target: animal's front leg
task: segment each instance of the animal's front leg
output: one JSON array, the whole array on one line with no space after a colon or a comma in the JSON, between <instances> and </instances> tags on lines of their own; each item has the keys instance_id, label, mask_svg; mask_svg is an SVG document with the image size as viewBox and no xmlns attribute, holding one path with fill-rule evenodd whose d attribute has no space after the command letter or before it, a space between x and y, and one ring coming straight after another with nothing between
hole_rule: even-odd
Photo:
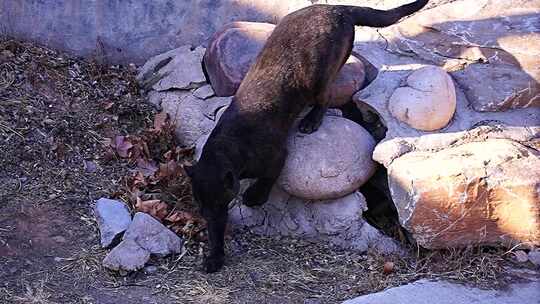
<instances>
[{"instance_id":1,"label":"animal's front leg","mask_svg":"<svg viewBox=\"0 0 540 304\"><path fill-rule=\"evenodd\" d=\"M258 206L264 204L268 199L270 193L274 184L278 178L284 165L286 159L287 153L286 149L282 148L279 152L275 152L273 161L269 165L266 169L265 174L261 177L243 193L243 204L250 207L254 206Z\"/></svg>"},{"instance_id":2,"label":"animal's front leg","mask_svg":"<svg viewBox=\"0 0 540 304\"><path fill-rule=\"evenodd\" d=\"M316 104L310 111L300 122L299 127L300 132L309 134L315 132L320 126L327 108L326 106L323 106Z\"/></svg>"},{"instance_id":3,"label":"animal's front leg","mask_svg":"<svg viewBox=\"0 0 540 304\"><path fill-rule=\"evenodd\" d=\"M228 213L226 208L208 216L207 221L208 232L209 246L210 251L204 262L204 265L206 272L211 273L218 271L223 266L224 262L225 253L224 252L224 238L227 221Z\"/></svg>"}]
</instances>

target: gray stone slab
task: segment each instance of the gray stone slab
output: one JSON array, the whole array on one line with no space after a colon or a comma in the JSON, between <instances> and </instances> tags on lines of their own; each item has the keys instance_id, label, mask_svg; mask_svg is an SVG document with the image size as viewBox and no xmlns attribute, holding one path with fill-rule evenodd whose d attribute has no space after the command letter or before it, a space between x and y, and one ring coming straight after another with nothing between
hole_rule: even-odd
<instances>
[{"instance_id":1,"label":"gray stone slab","mask_svg":"<svg viewBox=\"0 0 540 304\"><path fill-rule=\"evenodd\" d=\"M102 198L97 201L95 208L95 214L100 232L101 242L102 247L108 247L112 245L116 245L131 222L131 217L130 212L126 205L122 202L115 200L104 198Z\"/></svg>"},{"instance_id":2,"label":"gray stone slab","mask_svg":"<svg viewBox=\"0 0 540 304\"><path fill-rule=\"evenodd\" d=\"M540 303L540 281L534 281L514 283L502 290L484 290L445 281L439 281L419 280L419 281L406 285L380 292L363 296L343 302L343 304L432 304L434 303L441 304L536 304Z\"/></svg>"}]
</instances>

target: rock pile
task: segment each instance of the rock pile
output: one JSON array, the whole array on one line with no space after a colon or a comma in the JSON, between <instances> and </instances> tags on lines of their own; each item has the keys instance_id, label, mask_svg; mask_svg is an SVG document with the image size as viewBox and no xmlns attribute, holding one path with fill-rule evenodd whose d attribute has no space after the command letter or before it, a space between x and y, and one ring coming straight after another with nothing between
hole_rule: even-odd
<instances>
[{"instance_id":1,"label":"rock pile","mask_svg":"<svg viewBox=\"0 0 540 304\"><path fill-rule=\"evenodd\" d=\"M402 23L379 31L364 27L357 31L355 49L379 69L378 78L352 98L359 108L369 107L378 113L388 129L385 139L375 147L373 159L387 167L390 190L402 224L421 246L429 248L461 247L473 244L540 246L540 175L538 170L540 162L540 110L538 102L540 75L530 61L538 52L540 23L533 21L539 1L505 2L485 0L481 1L458 1L416 14Z\"/></svg>"},{"instance_id":2,"label":"rock pile","mask_svg":"<svg viewBox=\"0 0 540 304\"><path fill-rule=\"evenodd\" d=\"M355 248L375 247L386 242L380 233L364 221L361 215L365 208L365 200L357 190L374 173L377 161L388 170L389 189L402 225L420 245L429 248L459 247L474 244L540 246L540 151L539 73L535 63L538 53L540 25L536 20L538 0L521 0L520 5L494 0L458 1L419 13L399 24L380 30L363 27L357 29L354 53L362 55L361 61L352 56L334 85L333 101L335 106L348 102L352 93L362 89L351 98L365 121L372 121L375 112L388 130L379 144L361 126L336 114L327 114L320 129L311 135L298 134L294 128L288 138L289 159L267 205L248 209L237 199L231 210L231 224L263 234L294 235ZM196 154L200 154L208 135L231 100L229 96L233 94L272 30L273 25L238 22L227 26L213 37L207 50L183 47L152 59L143 67L139 78L149 93L149 100L169 113L177 121L177 136L186 146L197 146ZM377 68L376 77L363 89L366 66ZM209 84L202 80L202 61L210 80ZM181 62L192 64L174 66Z\"/></svg>"},{"instance_id":3,"label":"rock pile","mask_svg":"<svg viewBox=\"0 0 540 304\"><path fill-rule=\"evenodd\" d=\"M150 215L145 213L140 212L136 213L132 220L127 206L123 203L118 201L102 198L96 204L95 212L99 225L102 243L102 247L110 247L112 239L119 241L121 235L121 242L109 252L103 261L103 265L111 270L120 271L135 271L143 268L152 255L158 257L163 257L175 253L181 253L183 242L181 238L175 233L164 226Z\"/></svg>"}]
</instances>

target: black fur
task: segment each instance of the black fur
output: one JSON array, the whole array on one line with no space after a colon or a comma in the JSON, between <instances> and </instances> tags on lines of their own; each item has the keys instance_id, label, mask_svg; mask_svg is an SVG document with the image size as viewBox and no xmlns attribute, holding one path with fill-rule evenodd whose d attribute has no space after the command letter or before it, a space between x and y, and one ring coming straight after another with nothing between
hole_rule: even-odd
<instances>
[{"instance_id":1,"label":"black fur","mask_svg":"<svg viewBox=\"0 0 540 304\"><path fill-rule=\"evenodd\" d=\"M426 4L428 0L420 0L388 11L382 11L369 8L337 5L313 5L287 15L276 27L242 82L230 106L224 113L205 145L200 160L194 167L187 170L192 179L194 197L199 202L202 213L208 223L209 242L210 252L205 262L206 272L215 272L222 267L224 260L224 235L227 219L228 204L238 192L240 179L251 178L259 179L244 194L244 204L251 206L262 205L267 199L269 193L283 166L287 153L285 147L287 134L296 118L306 106L314 106L301 122L299 128L301 132L308 133L316 131L327 108L328 87L334 80L338 72L351 53L354 39L354 25L366 25L376 27L387 26L420 9Z\"/></svg>"}]
</instances>

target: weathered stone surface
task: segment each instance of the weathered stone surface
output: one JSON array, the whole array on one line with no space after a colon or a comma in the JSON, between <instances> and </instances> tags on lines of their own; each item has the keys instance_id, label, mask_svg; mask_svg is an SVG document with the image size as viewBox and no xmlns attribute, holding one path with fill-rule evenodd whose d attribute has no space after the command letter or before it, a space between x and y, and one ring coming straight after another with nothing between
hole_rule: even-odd
<instances>
[{"instance_id":1,"label":"weathered stone surface","mask_svg":"<svg viewBox=\"0 0 540 304\"><path fill-rule=\"evenodd\" d=\"M194 96L201 99L206 99L215 95L215 94L211 86L212 85L207 84L195 90L193 93Z\"/></svg>"},{"instance_id":2,"label":"weathered stone surface","mask_svg":"<svg viewBox=\"0 0 540 304\"><path fill-rule=\"evenodd\" d=\"M522 304L527 303L536 304L540 303L540 282L536 280L515 282L503 289L482 289L445 281L431 281L424 279L410 284L363 296L343 302L343 304L406 304L410 303L421 304L468 304L472 303L479 304Z\"/></svg>"},{"instance_id":3,"label":"weathered stone surface","mask_svg":"<svg viewBox=\"0 0 540 304\"><path fill-rule=\"evenodd\" d=\"M535 250L531 250L528 254L528 257L529 261L537 267L540 267L540 249L533 249Z\"/></svg>"},{"instance_id":4,"label":"weathered stone surface","mask_svg":"<svg viewBox=\"0 0 540 304\"><path fill-rule=\"evenodd\" d=\"M440 129L446 126L453 116L456 108L456 96L453 82L450 76L441 68L434 66L426 66L415 71L408 76L406 86L400 87L396 89L390 98L389 103L389 109L393 116L402 122L406 123L413 128L426 131L432 131Z\"/></svg>"},{"instance_id":5,"label":"weathered stone surface","mask_svg":"<svg viewBox=\"0 0 540 304\"><path fill-rule=\"evenodd\" d=\"M142 88L146 90L152 89L158 91L162 91L172 89L183 89L185 90L199 87L206 83L206 79L201 66L202 59L205 52L205 48L201 47L192 50L190 46L186 45L151 58L141 69L137 76L137 80Z\"/></svg>"},{"instance_id":6,"label":"weathered stone surface","mask_svg":"<svg viewBox=\"0 0 540 304\"><path fill-rule=\"evenodd\" d=\"M210 83L218 96L230 96L234 95L244 77L255 58L274 29L275 25L267 23L247 22L234 22L223 26L225 27L214 35L204 56L204 62Z\"/></svg>"},{"instance_id":7,"label":"weathered stone surface","mask_svg":"<svg viewBox=\"0 0 540 304\"><path fill-rule=\"evenodd\" d=\"M149 97L150 102L161 107L171 118L176 125L175 135L182 145L189 146L193 146L201 136L205 135L210 133L214 126L216 121L216 113L222 108L229 105L231 101L231 97L212 97L205 100L197 98L190 91L167 91L163 92L150 92Z\"/></svg>"},{"instance_id":8,"label":"weathered stone surface","mask_svg":"<svg viewBox=\"0 0 540 304\"><path fill-rule=\"evenodd\" d=\"M208 133L203 136L202 136L196 141L195 146L194 160L198 161L199 160L202 153L203 148L207 141L210 134L211 133ZM342 112L338 109L332 108L327 110L326 115L329 116L333 116L342 117ZM220 108L215 116L214 123L214 128L224 111L226 110L228 106L223 106L225 107ZM306 109L300 116L303 117L309 110L310 109Z\"/></svg>"},{"instance_id":9,"label":"weathered stone surface","mask_svg":"<svg viewBox=\"0 0 540 304\"><path fill-rule=\"evenodd\" d=\"M451 72L458 84L464 91L470 104L476 111L502 111L510 109L540 106L540 71L538 67L538 57L540 53L540 24L538 17L540 0L524 0L506 1L490 0L468 1L464 0L450 3L418 14L389 29L380 32L391 44L388 48L397 53L405 53L416 56L432 63L443 66Z\"/></svg>"},{"instance_id":10,"label":"weathered stone surface","mask_svg":"<svg viewBox=\"0 0 540 304\"><path fill-rule=\"evenodd\" d=\"M130 271L135 271L141 269L150 258L150 252L140 246L133 240L124 240L117 246L109 252L103 261L103 266L109 269L117 271L119 270Z\"/></svg>"},{"instance_id":11,"label":"weathered stone surface","mask_svg":"<svg viewBox=\"0 0 540 304\"><path fill-rule=\"evenodd\" d=\"M285 165L277 182L280 187L290 194L307 199L328 199L341 197L353 192L372 176L375 170L375 164L370 157L376 143L369 133L359 125L344 118L332 116L325 116L319 129L311 134L304 134L297 132L295 126L288 139L287 145L288 155Z\"/></svg>"},{"instance_id":12,"label":"weathered stone surface","mask_svg":"<svg viewBox=\"0 0 540 304\"><path fill-rule=\"evenodd\" d=\"M50 47L65 50L78 56L97 59L109 63L142 63L150 57L185 44L197 46L205 43L209 37L226 24L234 21L277 22L288 13L314 3L345 4L353 4L388 9L411 1L409 0L326 0L322 1L312 0L253 0L245 1L215 0L211 1L189 0L180 1L160 0L136 0L120 3L103 0L84 1L80 0L61 0L50 2L30 0L26 1L0 1L0 29L3 34L18 39L35 41Z\"/></svg>"},{"instance_id":13,"label":"weathered stone surface","mask_svg":"<svg viewBox=\"0 0 540 304\"><path fill-rule=\"evenodd\" d=\"M344 248L365 251L371 248L383 253L400 252L400 246L390 238L383 235L376 229L370 225L362 218L362 213L367 209L364 197L358 191L344 197L332 200L320 201L309 201L291 196L278 187L274 187L270 195L268 202L261 206L253 208L242 205L240 198L233 202L233 206L230 210L229 219L231 225L238 229L248 229L252 232L260 235L273 236L277 235L298 237L319 242L326 242Z\"/></svg>"},{"instance_id":14,"label":"weathered stone surface","mask_svg":"<svg viewBox=\"0 0 540 304\"><path fill-rule=\"evenodd\" d=\"M505 126L517 133L521 132L530 133L529 128L539 126L540 116L540 108L531 107L523 109L508 110L504 112L478 112L471 109L467 97L462 90L458 81L455 87L456 95L456 108L454 116L445 128L433 132L418 130L400 122L389 112L390 99L396 90L407 81L407 77L415 71L427 66L424 60L418 57L400 56L391 52L386 48L387 42L379 36L378 32L373 29L365 27L359 27L356 32L355 52L360 54L378 69L378 76L366 87L353 96L353 100L361 111L365 108L369 108L372 112L377 113L387 128L386 138L381 144L391 141L394 146L399 142L405 142L409 143L436 134L442 134L451 138L458 138L455 134L462 131L461 135L466 135L466 132L480 125L490 125ZM399 149L404 147L395 147L395 151ZM480 78L475 82L483 82Z\"/></svg>"},{"instance_id":15,"label":"weathered stone surface","mask_svg":"<svg viewBox=\"0 0 540 304\"><path fill-rule=\"evenodd\" d=\"M267 23L243 22L235 22L225 26L222 30L213 36L204 58L204 62L209 79L215 91L217 96L229 96L234 95L244 77L273 30L275 26ZM332 85L330 102L330 106L337 107L342 105L349 101L354 93L358 91L363 85L365 78L365 73L364 64L356 57L350 56L343 68L340 71L336 80Z\"/></svg>"},{"instance_id":16,"label":"weathered stone surface","mask_svg":"<svg viewBox=\"0 0 540 304\"><path fill-rule=\"evenodd\" d=\"M341 69L336 79L332 85L329 100L329 107L339 107L351 101L353 95L362 88L366 79L366 74L365 67L362 61L353 55L351 55L347 60Z\"/></svg>"},{"instance_id":17,"label":"weathered stone surface","mask_svg":"<svg viewBox=\"0 0 540 304\"><path fill-rule=\"evenodd\" d=\"M122 202L105 198L100 198L96 203L95 209L94 209L96 218L100 232L101 247L108 247L119 242L123 233L129 226L131 222L131 217L130 212L126 205Z\"/></svg>"},{"instance_id":18,"label":"weathered stone surface","mask_svg":"<svg viewBox=\"0 0 540 304\"><path fill-rule=\"evenodd\" d=\"M134 217L132 223L124 234L123 241L133 241L142 248L146 250L150 253L160 257L175 253L181 253L183 240L179 236L164 226L158 221L150 215L142 212L137 212Z\"/></svg>"},{"instance_id":19,"label":"weathered stone surface","mask_svg":"<svg viewBox=\"0 0 540 304\"><path fill-rule=\"evenodd\" d=\"M511 246L517 243L540 244L540 155L538 151L507 139L488 139L483 142L473 142L435 152L410 152L396 159L388 166L389 184L398 212L401 224L410 232L421 246L431 248L460 247L475 244L485 244Z\"/></svg>"}]
</instances>

